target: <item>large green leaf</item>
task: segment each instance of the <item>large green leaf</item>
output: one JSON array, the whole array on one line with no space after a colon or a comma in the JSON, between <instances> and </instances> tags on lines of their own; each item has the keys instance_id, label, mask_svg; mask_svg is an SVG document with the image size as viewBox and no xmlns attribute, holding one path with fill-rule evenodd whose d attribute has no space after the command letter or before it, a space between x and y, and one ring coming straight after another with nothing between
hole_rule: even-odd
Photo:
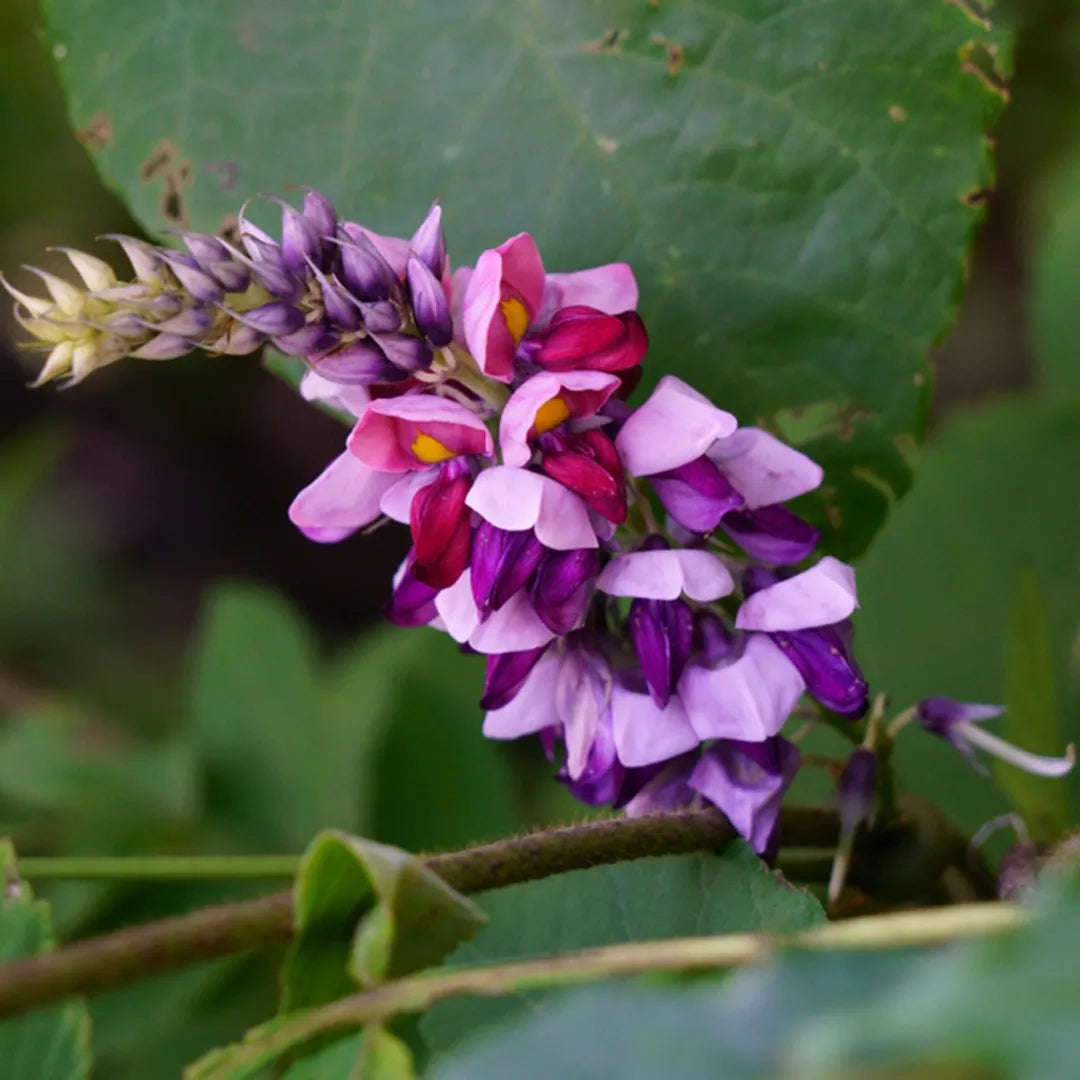
<instances>
[{"instance_id":1,"label":"large green leaf","mask_svg":"<svg viewBox=\"0 0 1080 1080\"><path fill-rule=\"evenodd\" d=\"M435 1063L431 1080L529 1080L557 1076L564 1080L696 1080L700 1077L746 1080L773 1077L785 1080L851 1080L855 1077L919 1077L928 1080L993 1077L1011 1080L1039 1080L1078 1075L1080 1046L1075 1019L1080 991L1076 965L1061 961L1080 941L1080 888L1075 884L1029 927L1002 939L968 943L942 951L862 953L794 952L720 982L710 979L693 986L645 987L624 982L551 997L540 1015L523 1014Z\"/></svg>"},{"instance_id":2,"label":"large green leaf","mask_svg":"<svg viewBox=\"0 0 1080 1080\"><path fill-rule=\"evenodd\" d=\"M1080 410L1050 402L1019 399L999 403L954 419L925 455L920 484L896 513L860 570L860 608L856 644L874 688L888 693L898 709L933 694L986 703L1005 701L1005 672L1016 583L1023 572L1033 576L1044 598L1052 648L1053 673L1065 739L1080 740L1080 674L1074 660L1080 625L1080 569L1075 538L1080 534L1080 500L1077 496L1076 464L1080 457ZM903 782L972 828L1004 808L1004 801L987 778L977 774L947 744L912 728L901 736L897 757ZM1037 729L1023 739L1031 750L1053 749L1035 744L1041 734ZM1068 786L1075 802L1080 780L1074 771Z\"/></svg>"},{"instance_id":3,"label":"large green leaf","mask_svg":"<svg viewBox=\"0 0 1080 1080\"><path fill-rule=\"evenodd\" d=\"M475 939L458 947L447 962L462 966L554 955L577 949L622 942L747 931L792 932L824 921L824 912L816 900L772 874L742 841L729 844L720 855L664 856L574 872L486 893L477 898L490 919ZM493 999L461 998L437 1004L420 1023L426 1043L434 1052L443 1052L487 1025L536 1005L545 993Z\"/></svg>"},{"instance_id":4,"label":"large green leaf","mask_svg":"<svg viewBox=\"0 0 1080 1080\"><path fill-rule=\"evenodd\" d=\"M84 1001L78 1000L40 1010L0 1023L0 1072L6 1080L88 1080L91 1066L90 1026ZM48 904L33 899L26 884L18 881L13 854L9 844L0 841L0 945L0 964L50 950L54 945Z\"/></svg>"},{"instance_id":5,"label":"large green leaf","mask_svg":"<svg viewBox=\"0 0 1080 1080\"><path fill-rule=\"evenodd\" d=\"M806 446L827 463L828 481L816 511L851 551L863 544L909 479L896 437L919 432L927 347L941 334L952 312L981 190L991 178L985 133L1002 100L986 88L1008 64L1008 39L961 3L837 0L824 6L793 0L707 0L648 4L641 0L505 0L328 2L183 0L164 6L133 0L48 0L47 16L76 127L92 133L100 167L151 231L180 223L216 230L251 193L311 183L379 230L409 234L434 196L442 195L452 253L459 264L522 228L535 232L551 268L568 270L619 258L634 264L654 347L647 376L678 372L749 421L774 422L780 410L813 406L823 422Z\"/></svg>"}]
</instances>

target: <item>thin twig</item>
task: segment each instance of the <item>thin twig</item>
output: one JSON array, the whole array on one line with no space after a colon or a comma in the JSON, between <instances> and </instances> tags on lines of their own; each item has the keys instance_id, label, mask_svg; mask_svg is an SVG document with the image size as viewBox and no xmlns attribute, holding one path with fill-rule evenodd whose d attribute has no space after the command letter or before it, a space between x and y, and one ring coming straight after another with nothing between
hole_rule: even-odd
<instances>
[{"instance_id":1,"label":"thin twig","mask_svg":"<svg viewBox=\"0 0 1080 1080\"><path fill-rule=\"evenodd\" d=\"M259 899L210 907L189 914L126 929L65 947L57 951L0 966L0 1016L8 1016L73 995L92 994L218 957L284 944L294 935L292 892L284 892ZM635 819L610 819L545 830L426 859L427 865L458 891L470 894L587 867L655 855L714 850L734 838L735 832L725 818L715 810L696 810ZM785 808L781 823L786 846L828 847L837 841L838 825L834 813L814 808Z\"/></svg>"}]
</instances>

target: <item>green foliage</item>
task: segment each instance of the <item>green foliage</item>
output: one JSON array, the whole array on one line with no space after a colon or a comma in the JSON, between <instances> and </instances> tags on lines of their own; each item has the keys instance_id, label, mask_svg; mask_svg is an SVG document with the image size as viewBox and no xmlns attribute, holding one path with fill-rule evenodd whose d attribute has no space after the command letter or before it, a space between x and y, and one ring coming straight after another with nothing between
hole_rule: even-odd
<instances>
[{"instance_id":1,"label":"green foliage","mask_svg":"<svg viewBox=\"0 0 1080 1080\"><path fill-rule=\"evenodd\" d=\"M85 1005L80 999L0 1022L0 1067L5 1080L88 1080L91 1070L90 1025ZM0 964L49 951L54 945L49 909L46 903L34 900L27 885L18 879L13 850L7 842L0 841L0 957Z\"/></svg>"},{"instance_id":2,"label":"green foliage","mask_svg":"<svg viewBox=\"0 0 1080 1080\"><path fill-rule=\"evenodd\" d=\"M1002 725L1004 737L1036 752L1051 755L1060 754L1064 745L1054 691L1053 651L1047 619L1045 599L1034 576L1030 572L1021 575L1016 587L1006 659L1004 701L1006 712ZM1050 844L1062 839L1069 823L1068 788L1057 780L1037 776L999 761L995 765L995 772L1002 786L1037 842Z\"/></svg>"},{"instance_id":3,"label":"green foliage","mask_svg":"<svg viewBox=\"0 0 1080 1080\"><path fill-rule=\"evenodd\" d=\"M1080 738L1080 680L1072 658L1080 626L1080 565L1075 554L1075 538L1080 532L1080 503L1074 498L1076 462L1080 457L1080 412L1049 401L1016 399L1001 402L954 419L924 455L920 485L899 508L860 570L856 646L872 685L887 690L897 709L934 694L972 701L1004 702L1015 584L1022 573L1033 573L1044 595L1064 740ZM947 745L914 729L901 736L896 756L902 785L931 800L966 827L973 828L1004 808L1001 796ZM1022 746L1038 749L1039 730L1014 732ZM1066 785L1075 800L1080 780L1074 771Z\"/></svg>"},{"instance_id":4,"label":"green foliage","mask_svg":"<svg viewBox=\"0 0 1080 1080\"><path fill-rule=\"evenodd\" d=\"M329 830L316 837L303 858L295 886L297 936L283 974L283 1013L324 1003L346 993L437 964L456 946L474 935L486 917L476 905L453 890L418 859L402 850Z\"/></svg>"},{"instance_id":5,"label":"green foliage","mask_svg":"<svg viewBox=\"0 0 1080 1080\"><path fill-rule=\"evenodd\" d=\"M761 1077L849 1080L852 1076L995 1077L1023 1080L1075 1075L1080 1069L1080 1043L1076 1040L1075 1015L1080 989L1076 967L1061 960L1080 944L1080 885L1074 880L1029 927L1001 939L975 942L941 951L897 953L789 952L768 965L715 981L661 988L617 983L550 998L540 1015L520 1014L506 1025L436 1063L431 1080L482 1080L513 1075L517 1080L556 1076L569 1080L647 1080L660 1075L675 1080L719 1075L726 1080L756 1080Z\"/></svg>"},{"instance_id":6,"label":"green foliage","mask_svg":"<svg viewBox=\"0 0 1080 1080\"><path fill-rule=\"evenodd\" d=\"M977 74L978 65L1008 67L1009 40L960 4L884 2L869 20L862 0L841 0L824 10L789 0L712 0L692 5L625 0L485 3L379 2L337 7L268 0L253 11L244 0L183 0L166 9L135 0L52 2L45 9L76 127L106 120L109 135L96 146L99 165L150 231L184 224L213 232L232 216L248 194L310 183L380 231L409 235L435 194L443 198L451 248L460 263L522 228L533 231L553 270L624 259L634 266L654 347L645 378L675 371L748 421L777 422L778 412L815 406L826 419L805 447L827 466L829 481L816 508L838 550L861 550L910 476L894 440L920 432L926 349L941 333L953 308L977 211L964 197L991 179L984 133L1002 103ZM183 87L147 106L135 88Z\"/></svg>"},{"instance_id":7,"label":"green foliage","mask_svg":"<svg viewBox=\"0 0 1080 1080\"><path fill-rule=\"evenodd\" d=\"M768 871L747 845L736 841L714 856L666 856L577 871L484 894L479 899L490 920L474 940L459 947L450 958L451 965L463 966L555 955L593 946L694 935L745 932L790 932L822 923L825 917L819 902ZM500 998L460 998L441 1003L428 1012L420 1025L426 1044L436 1053L445 1051L501 1019L533 1009L545 995L532 993Z\"/></svg>"}]
</instances>

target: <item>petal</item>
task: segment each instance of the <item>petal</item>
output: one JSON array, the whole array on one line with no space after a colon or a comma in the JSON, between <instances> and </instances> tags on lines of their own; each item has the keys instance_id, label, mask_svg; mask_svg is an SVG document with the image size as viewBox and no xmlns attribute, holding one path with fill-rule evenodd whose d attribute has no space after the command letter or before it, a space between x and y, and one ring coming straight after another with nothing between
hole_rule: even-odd
<instances>
[{"instance_id":1,"label":"petal","mask_svg":"<svg viewBox=\"0 0 1080 1080\"><path fill-rule=\"evenodd\" d=\"M480 622L480 615L472 595L470 570L466 569L451 587L440 590L434 601L436 609L447 633L458 643L465 643Z\"/></svg>"},{"instance_id":2,"label":"petal","mask_svg":"<svg viewBox=\"0 0 1080 1080\"><path fill-rule=\"evenodd\" d=\"M731 434L736 429L736 420L732 415L716 407L705 397L674 376L666 376L661 379L653 393L625 422L615 441L628 472L636 476L645 476L678 468L703 455L715 441Z\"/></svg>"},{"instance_id":3,"label":"petal","mask_svg":"<svg viewBox=\"0 0 1080 1080\"><path fill-rule=\"evenodd\" d=\"M822 481L823 469L808 457L761 429L745 427L722 439L711 448L708 455L721 469L743 497L748 510L779 503L816 489Z\"/></svg>"},{"instance_id":4,"label":"petal","mask_svg":"<svg viewBox=\"0 0 1080 1080\"><path fill-rule=\"evenodd\" d=\"M320 542L336 542L375 520L380 515L380 501L383 494L397 479L393 474L382 473L363 464L346 451L332 461L322 473L296 496L289 509L289 518L308 538Z\"/></svg>"},{"instance_id":5,"label":"petal","mask_svg":"<svg viewBox=\"0 0 1080 1080\"><path fill-rule=\"evenodd\" d=\"M803 679L777 646L766 635L750 635L741 658L715 669L692 663L686 670L677 690L690 720L700 740L719 738L759 741L779 732L804 691Z\"/></svg>"},{"instance_id":6,"label":"petal","mask_svg":"<svg viewBox=\"0 0 1080 1080\"><path fill-rule=\"evenodd\" d=\"M385 490L380 499L380 510L386 516L402 524L409 524L412 502L417 492L431 484L437 471L437 466L402 474L398 473L394 474L395 482Z\"/></svg>"},{"instance_id":7,"label":"petal","mask_svg":"<svg viewBox=\"0 0 1080 1080\"><path fill-rule=\"evenodd\" d=\"M817 565L806 571L756 592L742 603L736 619L736 627L743 630L776 631L797 630L831 625L849 617L857 606L854 569L830 556L825 556Z\"/></svg>"},{"instance_id":8,"label":"petal","mask_svg":"<svg viewBox=\"0 0 1080 1080\"><path fill-rule=\"evenodd\" d=\"M625 263L613 263L576 272L548 274L545 281L542 306L544 314L549 317L560 308L576 305L585 305L613 315L637 308L638 290L632 269Z\"/></svg>"},{"instance_id":9,"label":"petal","mask_svg":"<svg viewBox=\"0 0 1080 1080\"><path fill-rule=\"evenodd\" d=\"M612 690L611 705L615 744L619 759L625 765L631 767L649 765L672 758L696 746L699 741L678 698L674 697L665 709L658 709L648 694L631 691L616 683Z\"/></svg>"},{"instance_id":10,"label":"petal","mask_svg":"<svg viewBox=\"0 0 1080 1080\"><path fill-rule=\"evenodd\" d=\"M526 591L522 590L513 595L506 603L475 628L468 638L468 643L475 651L491 655L532 649L549 643L558 636L542 622L531 605Z\"/></svg>"},{"instance_id":11,"label":"petal","mask_svg":"<svg viewBox=\"0 0 1080 1080\"><path fill-rule=\"evenodd\" d=\"M723 530L751 557L775 565L793 565L808 557L816 547L820 538L820 532L782 505L769 505L756 510L728 512L721 522Z\"/></svg>"},{"instance_id":12,"label":"petal","mask_svg":"<svg viewBox=\"0 0 1080 1080\"><path fill-rule=\"evenodd\" d=\"M509 531L535 529L538 540L547 547L559 550L598 547L598 542L587 509L580 499L554 480L535 472L506 466L497 466L479 472L466 501L468 505L493 525Z\"/></svg>"},{"instance_id":13,"label":"petal","mask_svg":"<svg viewBox=\"0 0 1080 1080\"><path fill-rule=\"evenodd\" d=\"M577 371L560 374L542 372L525 381L511 396L504 407L499 430L500 443L505 464L519 467L527 464L532 453L529 443L537 434L538 415L545 405L558 399L565 408L565 414L559 421L594 416L619 386L619 377L598 371Z\"/></svg>"},{"instance_id":14,"label":"petal","mask_svg":"<svg viewBox=\"0 0 1080 1080\"><path fill-rule=\"evenodd\" d=\"M674 600L684 593L692 599L704 602L714 600L731 592L733 583L730 573L718 557L705 550L665 550L641 551L618 556L607 565L600 575L596 587L610 595L662 600Z\"/></svg>"},{"instance_id":15,"label":"petal","mask_svg":"<svg viewBox=\"0 0 1080 1080\"><path fill-rule=\"evenodd\" d=\"M503 285L517 294L525 306L530 318L534 318L540 308L545 288L545 278L542 260L535 242L529 233L522 232L508 239L496 249L501 257Z\"/></svg>"},{"instance_id":16,"label":"petal","mask_svg":"<svg viewBox=\"0 0 1080 1080\"><path fill-rule=\"evenodd\" d=\"M436 461L457 455L490 455L493 451L493 441L482 420L467 407L453 400L423 393L410 393L399 397L375 399L365 410L347 441L348 449L366 465L388 472L402 472L426 467ZM438 448L438 457L418 456L417 442L421 437Z\"/></svg>"},{"instance_id":17,"label":"petal","mask_svg":"<svg viewBox=\"0 0 1080 1080\"><path fill-rule=\"evenodd\" d=\"M704 534L712 532L728 512L743 505L743 499L715 465L707 457L702 456L676 469L649 477L649 482L667 512L675 521L693 532Z\"/></svg>"},{"instance_id":18,"label":"petal","mask_svg":"<svg viewBox=\"0 0 1080 1080\"><path fill-rule=\"evenodd\" d=\"M502 739L513 739L559 724L555 698L552 689L562 664L562 656L555 650L548 650L540 660L513 699L500 709L488 712L483 722L483 733L487 738Z\"/></svg>"},{"instance_id":19,"label":"petal","mask_svg":"<svg viewBox=\"0 0 1080 1080\"><path fill-rule=\"evenodd\" d=\"M368 389L361 385L345 385L333 382L314 371L309 370L303 377L299 385L299 392L305 401L324 402L334 407L340 408L358 417L362 414L371 399Z\"/></svg>"}]
</instances>

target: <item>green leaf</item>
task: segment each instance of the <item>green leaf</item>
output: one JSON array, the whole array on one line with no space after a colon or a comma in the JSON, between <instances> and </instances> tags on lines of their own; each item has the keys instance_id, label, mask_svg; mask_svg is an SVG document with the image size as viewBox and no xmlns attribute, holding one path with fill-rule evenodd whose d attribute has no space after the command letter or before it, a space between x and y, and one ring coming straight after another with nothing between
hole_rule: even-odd
<instances>
[{"instance_id":1,"label":"green leaf","mask_svg":"<svg viewBox=\"0 0 1080 1080\"><path fill-rule=\"evenodd\" d=\"M1012 1080L1043 1080L1080 1074L1080 1049L1075 1020L1080 984L1076 964L1061 962L1080 946L1080 883L1075 880L1044 905L1042 916L1011 935L939 949L886 952L789 951L768 964L736 973L724 980L703 979L692 985L647 986L625 982L551 996L540 1014L520 1012L511 1021L435 1061L431 1080L532 1080L556 1075L562 1080L689 1080L718 1075L727 1080L759 1080L763 1077L851 1080L855 1077L916 1076L930 1080L964 1077L1008 1077Z\"/></svg>"},{"instance_id":2,"label":"green leaf","mask_svg":"<svg viewBox=\"0 0 1080 1080\"><path fill-rule=\"evenodd\" d=\"M927 349L952 316L977 211L967 196L991 181L985 134L1003 100L986 89L1009 65L1009 38L963 5L882 0L868 19L865 0L838 0L822 7L793 0L723 0L647 4L640 0L549 0L543 4L382 0L339 7L264 0L254 10L246 0L179 0L167 8L135 1L49 0L45 11L77 128L106 118L110 136L96 149L99 166L150 231L184 224L212 232L231 219L246 196L304 182L322 188L347 213L382 231L409 236L434 196L442 196L451 251L458 266L522 228L534 232L551 269L569 270L620 259L635 266L653 346L646 379L677 372L748 422L774 423L779 410L817 406L832 417L825 434L805 444L827 465L827 483L812 509L849 552L864 545L910 477L894 440L921 432Z\"/></svg>"},{"instance_id":3,"label":"green leaf","mask_svg":"<svg viewBox=\"0 0 1080 1080\"><path fill-rule=\"evenodd\" d=\"M0 1066L4 1080L89 1080L91 1065L90 1026L84 1001L76 1000L0 1022ZM32 899L28 886L18 879L14 853L8 841L0 841L0 888L4 889L0 903L0 964L49 951L54 945L48 904Z\"/></svg>"},{"instance_id":4,"label":"green leaf","mask_svg":"<svg viewBox=\"0 0 1080 1080\"><path fill-rule=\"evenodd\" d=\"M1037 357L1048 391L1055 395L1080 399L1080 359L1076 346L1080 329L1077 300L1080 283L1080 158L1073 158L1053 179L1044 212L1045 219L1032 270L1031 305L1032 326Z\"/></svg>"},{"instance_id":5,"label":"green leaf","mask_svg":"<svg viewBox=\"0 0 1080 1080\"><path fill-rule=\"evenodd\" d=\"M472 936L485 921L484 913L406 851L328 830L315 838L302 860L295 887L297 936L284 969L282 1011L289 1012L325 1002L352 991L437 964L457 945Z\"/></svg>"},{"instance_id":6,"label":"green leaf","mask_svg":"<svg viewBox=\"0 0 1080 1080\"><path fill-rule=\"evenodd\" d=\"M1006 661L1004 702L1006 709L1001 731L1005 738L1038 753L1059 756L1064 746L1054 690L1053 652L1044 596L1033 573L1025 572L1020 575L1015 593ZM1035 775L998 761L995 765L995 776L1039 843L1052 843L1061 839L1069 823L1068 790L1060 781Z\"/></svg>"},{"instance_id":7,"label":"green leaf","mask_svg":"<svg viewBox=\"0 0 1080 1080\"><path fill-rule=\"evenodd\" d=\"M554 955L582 948L633 941L750 931L789 932L825 922L824 912L816 900L769 871L742 841L729 844L720 855L663 856L568 873L487 893L478 897L490 920L473 941L459 947L449 959L454 966L464 966ZM536 1006L547 994L533 994L493 999L463 998L438 1003L420 1022L424 1040L434 1053L442 1053L481 1028Z\"/></svg>"},{"instance_id":8,"label":"green leaf","mask_svg":"<svg viewBox=\"0 0 1080 1080\"><path fill-rule=\"evenodd\" d=\"M367 1077L357 1077L356 1067L362 1051L361 1046L363 1035L357 1034L350 1037L339 1040L296 1063L284 1075L283 1080L355 1080L367 1080Z\"/></svg>"},{"instance_id":9,"label":"green leaf","mask_svg":"<svg viewBox=\"0 0 1080 1080\"><path fill-rule=\"evenodd\" d=\"M1080 568L1074 539L1080 534L1080 501L1073 497L1080 450L1080 409L1047 401L1017 398L954 417L925 453L919 486L899 508L860 569L856 649L874 690L887 692L896 710L933 695L994 704L1006 701L1005 669L1012 629L1014 584L1022 573L1031 572L1044 587L1055 685L1058 689L1064 741L1080 740L1080 671L1072 659L1080 633ZM901 735L896 756L902 785L930 800L968 829L1007 809L994 785L974 771L949 745L913 726ZM1080 790L1077 771L1060 783L1075 799ZM1039 734L1017 731L1019 745L1036 749Z\"/></svg>"}]
</instances>

